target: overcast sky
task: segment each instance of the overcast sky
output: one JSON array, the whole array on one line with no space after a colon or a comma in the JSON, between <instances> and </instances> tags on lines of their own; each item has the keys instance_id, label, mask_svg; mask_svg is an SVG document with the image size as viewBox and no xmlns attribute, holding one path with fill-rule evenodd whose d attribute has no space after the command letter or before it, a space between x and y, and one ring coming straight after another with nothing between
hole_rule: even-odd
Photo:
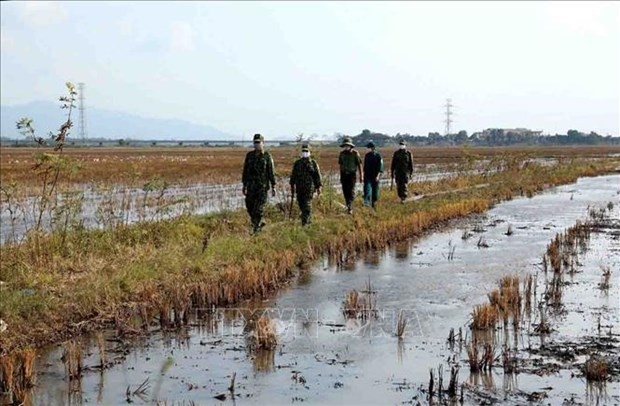
<instances>
[{"instance_id":1,"label":"overcast sky","mask_svg":"<svg viewBox=\"0 0 620 406\"><path fill-rule=\"evenodd\" d=\"M471 132L492 127L527 127L549 133L565 133L570 128L618 136L620 117L620 2L612 2L304 2L1 2L1 104L12 105L37 100L55 101L64 91L64 81L85 82L86 106L124 111L146 117L183 119L243 136L259 132L274 138L299 134L357 134L365 128L394 135L398 132L424 135L433 131L444 133L444 106L448 97L454 105L453 129Z\"/></svg>"}]
</instances>

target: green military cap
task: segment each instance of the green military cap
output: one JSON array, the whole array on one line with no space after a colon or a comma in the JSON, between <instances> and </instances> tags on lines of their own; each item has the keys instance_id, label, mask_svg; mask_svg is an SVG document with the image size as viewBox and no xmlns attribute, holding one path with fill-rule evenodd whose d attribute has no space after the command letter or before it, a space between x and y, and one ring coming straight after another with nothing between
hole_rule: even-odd
<instances>
[{"instance_id":1,"label":"green military cap","mask_svg":"<svg viewBox=\"0 0 620 406\"><path fill-rule=\"evenodd\" d=\"M253 142L262 142L264 141L264 137L261 134L257 133L258 134L254 134L253 138Z\"/></svg>"}]
</instances>

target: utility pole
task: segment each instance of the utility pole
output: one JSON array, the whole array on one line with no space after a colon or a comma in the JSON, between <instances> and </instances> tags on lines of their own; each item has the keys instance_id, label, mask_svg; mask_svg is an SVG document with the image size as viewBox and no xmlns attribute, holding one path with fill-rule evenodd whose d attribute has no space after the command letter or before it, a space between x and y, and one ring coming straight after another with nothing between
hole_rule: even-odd
<instances>
[{"instance_id":1,"label":"utility pole","mask_svg":"<svg viewBox=\"0 0 620 406\"><path fill-rule=\"evenodd\" d=\"M448 98L444 107L446 108L445 115L446 115L446 119L444 121L446 125L445 130L445 135L449 135L451 130L451 125L453 121L450 117L454 114L451 110L452 107L454 107L451 102L452 102L452 98Z\"/></svg>"},{"instance_id":2,"label":"utility pole","mask_svg":"<svg viewBox=\"0 0 620 406\"><path fill-rule=\"evenodd\" d=\"M85 110L84 95L85 83L78 83L79 95L79 131L80 137L82 141L86 139L87 135L86 127Z\"/></svg>"}]
</instances>

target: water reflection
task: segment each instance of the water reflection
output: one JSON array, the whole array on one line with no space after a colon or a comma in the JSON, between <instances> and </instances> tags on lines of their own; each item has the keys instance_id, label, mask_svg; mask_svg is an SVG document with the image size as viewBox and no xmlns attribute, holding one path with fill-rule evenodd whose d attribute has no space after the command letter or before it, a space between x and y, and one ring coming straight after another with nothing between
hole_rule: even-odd
<instances>
[{"instance_id":1,"label":"water reflection","mask_svg":"<svg viewBox=\"0 0 620 406\"><path fill-rule=\"evenodd\" d=\"M403 340L399 339L397 342L397 357L398 363L402 365L405 356L406 348Z\"/></svg>"},{"instance_id":2,"label":"water reflection","mask_svg":"<svg viewBox=\"0 0 620 406\"><path fill-rule=\"evenodd\" d=\"M601 382L594 382L586 381L586 403L590 405L597 405L602 404L604 405L608 403L609 399L607 392L607 386L605 381Z\"/></svg>"},{"instance_id":3,"label":"water reflection","mask_svg":"<svg viewBox=\"0 0 620 406\"><path fill-rule=\"evenodd\" d=\"M398 242L393 245L394 257L397 261L398 262L402 262L408 259L411 247L411 242L407 241L403 241L405 242Z\"/></svg>"},{"instance_id":4,"label":"water reflection","mask_svg":"<svg viewBox=\"0 0 620 406\"><path fill-rule=\"evenodd\" d=\"M335 391L309 394L310 403L357 403L360 399L375 404L404 404L402 394L383 393L385 378L390 375L411 378L413 382L427 382L427 367L445 361L446 352L440 350L451 327L463 327L461 334L455 337L454 348L459 350L452 363L467 364L466 348L473 337L467 325L473 303L483 299L495 282L521 260L529 271L540 258L536 250L548 243L548 238L537 233L522 235L517 243L514 238L499 251L502 261L495 261L495 256L484 256L471 242L462 242L457 261L446 261L443 255L447 241L462 241L456 231L427 236L413 247L407 242L392 245L389 251L341 258L346 260L341 267L337 259L324 261L311 271L301 273L294 288L282 290L275 299L242 303L243 307L201 309L196 311L196 319L190 321L192 337L152 332L144 350L118 346L123 352L131 350L136 355L120 367L106 371L105 389L103 378L92 374L84 376L84 399L115 403L122 400L125 389L130 382L133 388L152 372L157 374L160 360L174 350L175 366L170 375L163 377L162 395L170 399L179 399L187 394L172 376L184 379L200 375L201 382L216 382L221 385L213 390L222 392L230 382L229 371L237 371L239 376L248 376L246 386L258 404L285 403L291 399L287 386L291 376L277 371L284 365L294 365L305 374L311 388L327 387L324 378L337 369L344 387ZM469 382L500 396L501 389L518 397L527 392L540 391L540 380L524 370L521 375L497 375L497 388L491 371L469 375ZM274 351L248 352L245 339L253 329L252 322L265 313L276 322L278 336L287 351L278 354L278 365ZM369 274L377 297L377 318L344 320L342 313L342 300L350 289L364 290ZM502 344L511 349L531 347L524 331L515 331L510 324L506 330L475 333L479 344L488 343L500 351ZM552 212L537 200L524 200L519 204L511 203L510 214L526 217L527 224L537 224L528 211L531 201L533 213L542 212L542 218L557 211L557 200L548 197L545 202L555 204ZM50 404L66 404L69 399L62 371L54 376L46 372L47 381L37 393L63 391ZM575 384L566 376L545 377L555 389L549 396L553 403ZM587 394L592 404L606 404L606 387L587 387ZM401 308L407 320L404 340L397 340L393 331ZM491 228L487 235L497 248L504 237L503 230L495 231ZM202 404L210 404L207 391L192 391L191 395ZM419 257L427 266L397 264ZM343 359L331 355L345 352L352 367L343 368ZM538 313L535 301L531 307L535 318ZM496 363L494 370L500 374L503 368ZM574 398L585 401L582 393ZM411 360L415 361L416 367L411 369ZM46 404L37 399L35 404ZM51 361L58 364L58 357Z\"/></svg>"},{"instance_id":5,"label":"water reflection","mask_svg":"<svg viewBox=\"0 0 620 406\"><path fill-rule=\"evenodd\" d=\"M261 349L253 352L250 356L252 361L253 367L254 372L261 373L270 373L274 371L275 367L275 350L269 350Z\"/></svg>"},{"instance_id":6,"label":"water reflection","mask_svg":"<svg viewBox=\"0 0 620 406\"><path fill-rule=\"evenodd\" d=\"M468 379L468 383L472 386L477 387L481 385L483 386L485 390L490 391L494 391L495 387L493 376L493 373L490 371L483 371L481 372L470 372Z\"/></svg>"},{"instance_id":7,"label":"water reflection","mask_svg":"<svg viewBox=\"0 0 620 406\"><path fill-rule=\"evenodd\" d=\"M505 372L503 376L503 389L504 393L514 393L519 390L518 389L518 375L515 373L507 373Z\"/></svg>"},{"instance_id":8,"label":"water reflection","mask_svg":"<svg viewBox=\"0 0 620 406\"><path fill-rule=\"evenodd\" d=\"M380 251L376 250L372 250L364 253L363 257L363 261L364 265L375 267L378 267L380 264L382 254Z\"/></svg>"}]
</instances>

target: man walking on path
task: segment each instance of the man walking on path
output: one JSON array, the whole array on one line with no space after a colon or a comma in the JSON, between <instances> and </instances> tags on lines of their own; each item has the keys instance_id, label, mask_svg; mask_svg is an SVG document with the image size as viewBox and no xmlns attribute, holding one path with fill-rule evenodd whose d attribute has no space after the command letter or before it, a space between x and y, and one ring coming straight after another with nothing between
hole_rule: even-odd
<instances>
[{"instance_id":1,"label":"man walking on path","mask_svg":"<svg viewBox=\"0 0 620 406\"><path fill-rule=\"evenodd\" d=\"M364 159L363 171L364 175L363 181L364 185L363 192L364 190L364 205L369 206L370 204L374 208L376 208L376 204L379 198L379 179L384 170L384 165L382 156L376 151L376 147L373 142L369 142L366 146L368 149Z\"/></svg>"},{"instance_id":2,"label":"man walking on path","mask_svg":"<svg viewBox=\"0 0 620 406\"><path fill-rule=\"evenodd\" d=\"M258 232L266 225L262 220L263 214L263 209L268 197L269 188L271 187L272 196L275 196L275 187L276 183L274 166L272 158L269 152L264 151L264 137L260 134L255 134L253 140L254 150L247 153L244 162L242 178L243 187L242 191L245 198L246 208L251 219L253 235Z\"/></svg>"},{"instance_id":3,"label":"man walking on path","mask_svg":"<svg viewBox=\"0 0 620 406\"><path fill-rule=\"evenodd\" d=\"M403 204L407 196L407 184L409 179L413 173L413 161L411 152L407 150L404 139L399 140L399 148L394 152L391 164L391 178L396 181L398 196Z\"/></svg>"},{"instance_id":4,"label":"man walking on path","mask_svg":"<svg viewBox=\"0 0 620 406\"><path fill-rule=\"evenodd\" d=\"M311 203L315 190L319 196L322 188L320 169L316 161L310 157L310 150L308 144L302 144L302 157L295 161L290 178L291 193L292 197L297 196L297 202L301 212L301 217L302 227L311 223Z\"/></svg>"},{"instance_id":5,"label":"man walking on path","mask_svg":"<svg viewBox=\"0 0 620 406\"><path fill-rule=\"evenodd\" d=\"M344 149L340 152L338 163L340 168L340 180L348 214L352 214L352 204L354 199L356 179L357 173L359 173L359 179L362 180L362 163L360 155L354 148L354 146L350 137L345 137L340 147Z\"/></svg>"}]
</instances>

